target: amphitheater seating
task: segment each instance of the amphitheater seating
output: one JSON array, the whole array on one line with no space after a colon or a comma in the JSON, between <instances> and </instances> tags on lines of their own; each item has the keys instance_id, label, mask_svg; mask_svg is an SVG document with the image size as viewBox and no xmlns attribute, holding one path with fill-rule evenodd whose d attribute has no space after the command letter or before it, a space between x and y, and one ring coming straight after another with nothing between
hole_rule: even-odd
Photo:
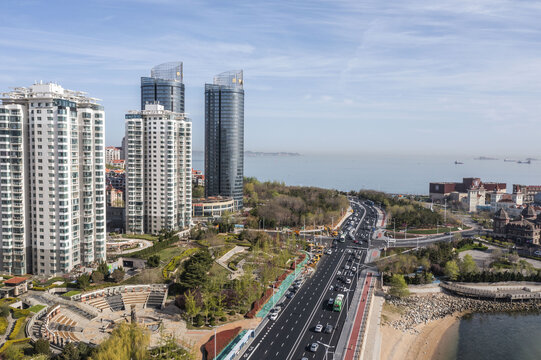
<instances>
[{"instance_id":1,"label":"amphitheater seating","mask_svg":"<svg viewBox=\"0 0 541 360\"><path fill-rule=\"evenodd\" d=\"M91 299L86 302L88 304L101 310L110 309L110 307L107 301L102 297L96 297L98 298Z\"/></svg>"},{"instance_id":2,"label":"amphitheater seating","mask_svg":"<svg viewBox=\"0 0 541 360\"><path fill-rule=\"evenodd\" d=\"M147 291L141 291L137 292L126 292L122 294L122 297L124 304L125 309L130 309L132 304L133 305L141 305L143 308L146 303L150 293Z\"/></svg>"},{"instance_id":3,"label":"amphitheater seating","mask_svg":"<svg viewBox=\"0 0 541 360\"><path fill-rule=\"evenodd\" d=\"M122 299L122 295L118 294L110 296L109 296L105 298L110 307L112 311L120 311L124 309L124 304Z\"/></svg>"},{"instance_id":4,"label":"amphitheater seating","mask_svg":"<svg viewBox=\"0 0 541 360\"><path fill-rule=\"evenodd\" d=\"M166 292L162 290L152 290L148 298L147 303L147 307L151 308L160 309L162 308L163 302Z\"/></svg>"}]
</instances>

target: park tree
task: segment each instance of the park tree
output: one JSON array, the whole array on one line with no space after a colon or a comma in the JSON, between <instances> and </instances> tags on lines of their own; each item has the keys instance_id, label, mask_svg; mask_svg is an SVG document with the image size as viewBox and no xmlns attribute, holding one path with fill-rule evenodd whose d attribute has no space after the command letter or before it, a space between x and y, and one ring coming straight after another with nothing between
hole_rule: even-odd
<instances>
[{"instance_id":1,"label":"park tree","mask_svg":"<svg viewBox=\"0 0 541 360\"><path fill-rule=\"evenodd\" d=\"M516 251L508 255L508 258L509 262L513 263L517 263L518 262L520 258Z\"/></svg>"},{"instance_id":2,"label":"park tree","mask_svg":"<svg viewBox=\"0 0 541 360\"><path fill-rule=\"evenodd\" d=\"M103 261L100 261L96 270L97 272L101 272L103 274L106 279L109 274L109 268L107 264Z\"/></svg>"},{"instance_id":3,"label":"park tree","mask_svg":"<svg viewBox=\"0 0 541 360\"><path fill-rule=\"evenodd\" d=\"M473 258L470 254L466 254L462 260L459 265L460 270L460 274L463 275L475 273L479 272L479 270Z\"/></svg>"},{"instance_id":4,"label":"park tree","mask_svg":"<svg viewBox=\"0 0 541 360\"><path fill-rule=\"evenodd\" d=\"M453 260L446 262L444 270L445 275L449 277L449 279L453 280L457 279L460 273L460 270L458 264Z\"/></svg>"},{"instance_id":5,"label":"park tree","mask_svg":"<svg viewBox=\"0 0 541 360\"><path fill-rule=\"evenodd\" d=\"M189 290L184 294L185 298L185 310L190 319L191 324L193 325L193 319L201 310L201 308L197 303L194 292L192 290Z\"/></svg>"},{"instance_id":6,"label":"park tree","mask_svg":"<svg viewBox=\"0 0 541 360\"><path fill-rule=\"evenodd\" d=\"M147 264L148 267L154 268L159 266L160 262L160 256L158 255L153 255L149 257L146 264Z\"/></svg>"},{"instance_id":7,"label":"park tree","mask_svg":"<svg viewBox=\"0 0 541 360\"><path fill-rule=\"evenodd\" d=\"M43 354L48 355L51 353L49 341L41 338L37 340L36 341L34 345L34 352L37 354Z\"/></svg>"},{"instance_id":8,"label":"park tree","mask_svg":"<svg viewBox=\"0 0 541 360\"><path fill-rule=\"evenodd\" d=\"M398 274L394 274L391 279L390 285L389 294L400 298L409 296L409 290L403 275Z\"/></svg>"},{"instance_id":9,"label":"park tree","mask_svg":"<svg viewBox=\"0 0 541 360\"><path fill-rule=\"evenodd\" d=\"M503 254L502 250L497 248L497 249L492 250L491 255L491 257L492 261L500 261L503 256Z\"/></svg>"},{"instance_id":10,"label":"park tree","mask_svg":"<svg viewBox=\"0 0 541 360\"><path fill-rule=\"evenodd\" d=\"M91 357L92 360L145 360L149 358L147 348L150 343L150 337L147 330L140 327L136 324L129 324L123 323L114 329L110 337L102 343Z\"/></svg>"},{"instance_id":11,"label":"park tree","mask_svg":"<svg viewBox=\"0 0 541 360\"><path fill-rule=\"evenodd\" d=\"M7 360L23 360L24 358L24 354L21 348L19 347L13 346L9 346L2 354L2 359Z\"/></svg>"},{"instance_id":12,"label":"park tree","mask_svg":"<svg viewBox=\"0 0 541 360\"><path fill-rule=\"evenodd\" d=\"M125 273L125 271L121 268L116 268L111 275L111 279L112 278L114 282L120 282L124 279Z\"/></svg>"},{"instance_id":13,"label":"park tree","mask_svg":"<svg viewBox=\"0 0 541 360\"><path fill-rule=\"evenodd\" d=\"M93 271L91 276L92 280L94 283L98 283L103 281L105 277L104 274L98 271Z\"/></svg>"},{"instance_id":14,"label":"park tree","mask_svg":"<svg viewBox=\"0 0 541 360\"><path fill-rule=\"evenodd\" d=\"M72 342L68 342L64 347L62 352L59 356L59 360L79 360L80 356L79 352L77 348Z\"/></svg>"},{"instance_id":15,"label":"park tree","mask_svg":"<svg viewBox=\"0 0 541 360\"><path fill-rule=\"evenodd\" d=\"M7 305L6 304L2 304L1 306L0 304L0 316L4 317L8 317L10 313L10 307Z\"/></svg>"},{"instance_id":16,"label":"park tree","mask_svg":"<svg viewBox=\"0 0 541 360\"><path fill-rule=\"evenodd\" d=\"M202 249L190 257L184 264L184 269L179 278L180 281L183 286L188 289L193 289L207 283L208 279L207 273L210 266L213 260L208 250L206 249Z\"/></svg>"},{"instance_id":17,"label":"park tree","mask_svg":"<svg viewBox=\"0 0 541 360\"><path fill-rule=\"evenodd\" d=\"M80 288L84 290L90 286L90 276L87 274L81 274L77 279L77 283L79 287Z\"/></svg>"}]
</instances>

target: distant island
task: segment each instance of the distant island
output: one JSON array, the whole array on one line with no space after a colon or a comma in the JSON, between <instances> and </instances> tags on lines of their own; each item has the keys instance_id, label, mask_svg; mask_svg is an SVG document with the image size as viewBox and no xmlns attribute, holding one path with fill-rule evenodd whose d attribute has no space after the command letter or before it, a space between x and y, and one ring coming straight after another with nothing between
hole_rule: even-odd
<instances>
[{"instance_id":1,"label":"distant island","mask_svg":"<svg viewBox=\"0 0 541 360\"><path fill-rule=\"evenodd\" d=\"M272 156L287 157L300 156L302 155L298 153L286 152L261 152L245 151L245 155L249 157L255 157Z\"/></svg>"},{"instance_id":2,"label":"distant island","mask_svg":"<svg viewBox=\"0 0 541 360\"><path fill-rule=\"evenodd\" d=\"M496 158L483 156L479 156L479 157L474 158L474 160L499 160Z\"/></svg>"}]
</instances>

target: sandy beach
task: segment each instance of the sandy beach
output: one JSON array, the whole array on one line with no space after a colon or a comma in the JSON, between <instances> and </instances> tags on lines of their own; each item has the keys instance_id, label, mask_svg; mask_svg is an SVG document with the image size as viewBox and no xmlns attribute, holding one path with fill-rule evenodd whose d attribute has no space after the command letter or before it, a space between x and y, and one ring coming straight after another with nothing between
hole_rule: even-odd
<instances>
[{"instance_id":1,"label":"sandy beach","mask_svg":"<svg viewBox=\"0 0 541 360\"><path fill-rule=\"evenodd\" d=\"M432 321L425 324L418 325L415 329L419 333L407 332L403 332L388 325L382 325L381 331L382 333L381 360L426 360L434 358L440 345L439 343L446 333L453 325L458 324L460 317L467 312L458 312L443 318ZM386 315L391 318L399 317L399 314L390 314L386 311Z\"/></svg>"}]
</instances>

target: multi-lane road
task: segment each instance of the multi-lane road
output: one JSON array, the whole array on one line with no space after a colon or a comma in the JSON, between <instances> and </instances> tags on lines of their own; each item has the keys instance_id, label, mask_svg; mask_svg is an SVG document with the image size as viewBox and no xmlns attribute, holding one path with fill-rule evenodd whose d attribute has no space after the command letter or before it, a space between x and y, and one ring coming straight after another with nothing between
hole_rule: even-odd
<instances>
[{"instance_id":1,"label":"multi-lane road","mask_svg":"<svg viewBox=\"0 0 541 360\"><path fill-rule=\"evenodd\" d=\"M354 213L342 224L341 233L351 233L353 237L348 236L345 242L334 241L330 248L332 252L323 256L312 276L305 278L298 290L292 293L293 297L284 299L279 305L280 310L275 321L267 318L259 329L256 337L241 357L246 360L281 359L287 360L314 359L324 359L327 345L332 353L336 347L347 316L347 311L351 305L351 300L358 284L364 284L358 281L367 253L367 241L377 220L377 213L374 208L358 201L350 201ZM342 311L333 311L333 307L329 304L329 299L335 299L339 293L345 295ZM316 332L316 325L321 325L323 329ZM332 326L332 331L324 331L328 325ZM317 344L317 349L311 348Z\"/></svg>"}]
</instances>

